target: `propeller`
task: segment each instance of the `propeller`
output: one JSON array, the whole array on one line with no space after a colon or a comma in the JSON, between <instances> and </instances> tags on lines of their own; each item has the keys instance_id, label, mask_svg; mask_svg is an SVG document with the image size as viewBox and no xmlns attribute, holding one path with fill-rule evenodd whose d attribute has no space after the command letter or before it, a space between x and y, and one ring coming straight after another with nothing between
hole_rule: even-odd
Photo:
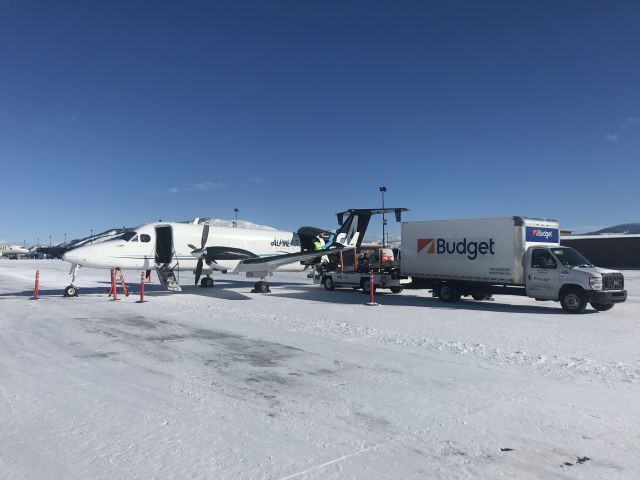
<instances>
[{"instance_id":1,"label":"propeller","mask_svg":"<svg viewBox=\"0 0 640 480\"><path fill-rule=\"evenodd\" d=\"M199 254L199 256L195 272L195 285L198 285L202 273L204 260L204 255L206 255L206 251L205 246L207 242L209 233L209 225L205 224L203 227L200 249L196 249L193 245L188 245L194 250L193 254Z\"/></svg>"}]
</instances>

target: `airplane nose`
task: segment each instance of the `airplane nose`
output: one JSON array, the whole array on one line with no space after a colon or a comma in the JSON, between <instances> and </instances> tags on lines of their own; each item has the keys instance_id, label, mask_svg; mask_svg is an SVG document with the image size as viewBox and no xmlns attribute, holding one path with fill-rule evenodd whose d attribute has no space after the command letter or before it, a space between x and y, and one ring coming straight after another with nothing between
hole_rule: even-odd
<instances>
[{"instance_id":1,"label":"airplane nose","mask_svg":"<svg viewBox=\"0 0 640 480\"><path fill-rule=\"evenodd\" d=\"M78 263L79 259L79 256L72 250L65 252L62 257L63 260L72 263Z\"/></svg>"}]
</instances>

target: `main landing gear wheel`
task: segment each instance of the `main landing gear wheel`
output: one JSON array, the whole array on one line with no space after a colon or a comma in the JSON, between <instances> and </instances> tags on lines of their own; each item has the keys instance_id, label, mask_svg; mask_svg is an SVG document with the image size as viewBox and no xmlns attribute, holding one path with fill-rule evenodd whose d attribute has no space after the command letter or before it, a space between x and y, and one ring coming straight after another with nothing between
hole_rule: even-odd
<instances>
[{"instance_id":1,"label":"main landing gear wheel","mask_svg":"<svg viewBox=\"0 0 640 480\"><path fill-rule=\"evenodd\" d=\"M74 285L70 285L66 287L64 291L64 297L77 297L78 295L77 289Z\"/></svg>"},{"instance_id":2,"label":"main landing gear wheel","mask_svg":"<svg viewBox=\"0 0 640 480\"><path fill-rule=\"evenodd\" d=\"M251 293L270 293L269 283L265 281L259 281L255 283L254 287L255 288L251 290Z\"/></svg>"},{"instance_id":3,"label":"main landing gear wheel","mask_svg":"<svg viewBox=\"0 0 640 480\"><path fill-rule=\"evenodd\" d=\"M392 287L391 286L390 291L395 294L402 292L403 288L404 287L397 286L396 287Z\"/></svg>"},{"instance_id":4,"label":"main landing gear wheel","mask_svg":"<svg viewBox=\"0 0 640 480\"><path fill-rule=\"evenodd\" d=\"M214 282L213 278L209 277L205 277L201 279L200 283L201 287L206 288L210 288L214 287Z\"/></svg>"}]
</instances>

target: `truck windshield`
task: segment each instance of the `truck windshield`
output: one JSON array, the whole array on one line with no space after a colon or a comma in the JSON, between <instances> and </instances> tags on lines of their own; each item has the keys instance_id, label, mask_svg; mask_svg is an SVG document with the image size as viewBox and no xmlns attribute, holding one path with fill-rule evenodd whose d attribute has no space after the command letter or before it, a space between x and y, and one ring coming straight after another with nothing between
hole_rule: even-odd
<instances>
[{"instance_id":1,"label":"truck windshield","mask_svg":"<svg viewBox=\"0 0 640 480\"><path fill-rule=\"evenodd\" d=\"M551 249L552 252L562 264L566 267L589 267L593 266L589 260L588 260L581 254L573 248L565 247L557 248Z\"/></svg>"}]
</instances>

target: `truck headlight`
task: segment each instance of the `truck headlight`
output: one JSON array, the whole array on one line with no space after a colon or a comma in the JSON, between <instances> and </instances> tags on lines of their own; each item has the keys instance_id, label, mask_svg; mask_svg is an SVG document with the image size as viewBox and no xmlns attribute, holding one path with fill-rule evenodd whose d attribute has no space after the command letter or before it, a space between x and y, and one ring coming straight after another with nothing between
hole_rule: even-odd
<instances>
[{"instance_id":1,"label":"truck headlight","mask_svg":"<svg viewBox=\"0 0 640 480\"><path fill-rule=\"evenodd\" d=\"M603 285L603 281L601 276L597 277L590 277L589 280L590 285L593 290L602 290Z\"/></svg>"}]
</instances>

